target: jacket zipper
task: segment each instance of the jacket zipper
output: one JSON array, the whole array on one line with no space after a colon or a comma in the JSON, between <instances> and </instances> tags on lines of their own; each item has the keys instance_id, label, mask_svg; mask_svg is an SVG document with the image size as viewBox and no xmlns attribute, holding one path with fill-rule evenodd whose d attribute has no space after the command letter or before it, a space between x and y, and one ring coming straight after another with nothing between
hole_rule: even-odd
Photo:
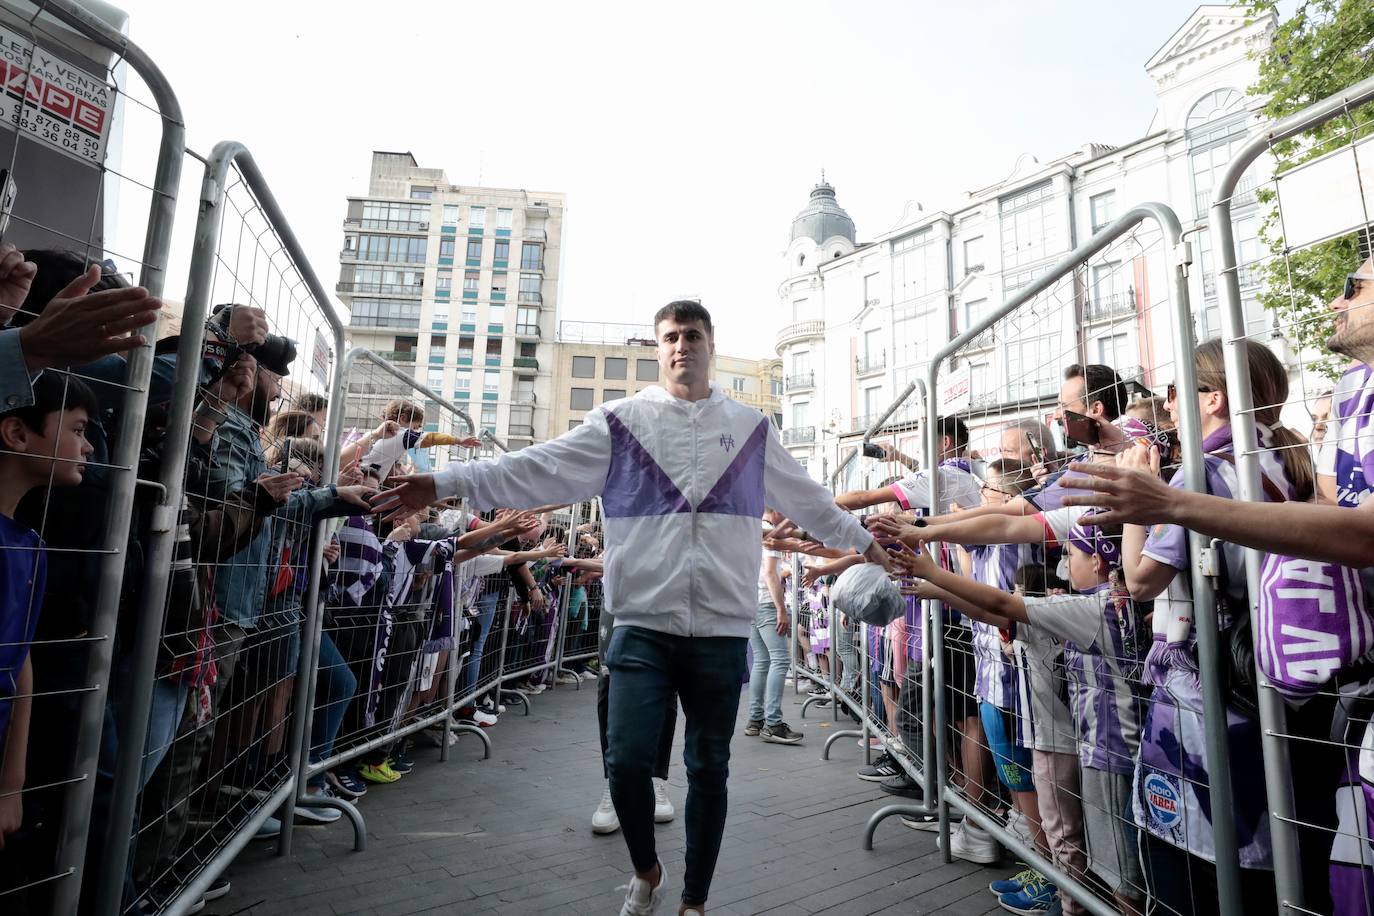
<instances>
[{"instance_id":1,"label":"jacket zipper","mask_svg":"<svg viewBox=\"0 0 1374 916\"><path fill-rule=\"evenodd\" d=\"M689 502L691 514L691 534L689 576L688 637L694 636L695 591L697 547L697 509L695 503ZM692 472L690 492L693 498L697 495L697 483L699 468L699 447L698 412L689 408L692 412L691 428L692 432Z\"/></svg>"}]
</instances>

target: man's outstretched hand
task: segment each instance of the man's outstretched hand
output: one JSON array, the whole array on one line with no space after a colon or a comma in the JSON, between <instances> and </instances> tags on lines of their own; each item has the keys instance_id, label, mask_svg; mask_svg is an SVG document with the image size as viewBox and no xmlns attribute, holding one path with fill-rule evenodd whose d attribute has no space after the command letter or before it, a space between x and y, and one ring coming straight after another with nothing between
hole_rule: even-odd
<instances>
[{"instance_id":1,"label":"man's outstretched hand","mask_svg":"<svg viewBox=\"0 0 1374 916\"><path fill-rule=\"evenodd\" d=\"M397 484L390 489L375 494L371 499L373 514L383 514L386 521L394 523L435 502L437 498L436 484L433 474L417 474L398 478Z\"/></svg>"},{"instance_id":2,"label":"man's outstretched hand","mask_svg":"<svg viewBox=\"0 0 1374 916\"><path fill-rule=\"evenodd\" d=\"M864 552L864 560L880 565L890 574L896 571L891 558L885 547L876 540L873 540Z\"/></svg>"}]
</instances>

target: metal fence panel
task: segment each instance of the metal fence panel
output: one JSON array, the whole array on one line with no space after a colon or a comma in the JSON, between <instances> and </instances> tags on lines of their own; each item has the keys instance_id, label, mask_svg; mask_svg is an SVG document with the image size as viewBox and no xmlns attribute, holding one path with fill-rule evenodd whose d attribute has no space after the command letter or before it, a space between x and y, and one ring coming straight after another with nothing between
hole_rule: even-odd
<instances>
[{"instance_id":1,"label":"metal fence panel","mask_svg":"<svg viewBox=\"0 0 1374 916\"><path fill-rule=\"evenodd\" d=\"M1266 502L1262 478L1276 463L1292 464L1295 454L1318 459L1327 426L1343 414L1347 436L1366 421L1354 386L1333 385L1333 375L1361 372L1315 344L1331 320L1325 301L1343 297L1343 275L1360 272L1370 255L1374 216L1370 193L1374 185L1374 132L1367 109L1374 97L1374 79L1368 79L1275 123L1263 125L1240 147L1218 181L1209 217L1216 247L1215 282L1225 343L1227 394L1237 441L1256 444L1236 451L1240 500ZM1258 667L1260 721L1264 735L1264 761L1278 899L1283 907L1294 912L1370 911L1374 901L1363 878L1343 897L1327 875L1328 860L1356 874L1374 868L1363 804L1347 796L1334 806L1325 803L1356 776L1363 738L1356 713L1349 728L1332 733L1335 711L1359 706L1337 686L1353 659L1292 680L1281 673L1286 666L1325 665L1330 658L1295 645L1278 646L1260 624L1253 629ZM1263 621L1261 601L1278 587L1294 587L1282 577L1284 560L1245 550L1245 573L1252 620ZM1258 398L1249 384L1257 345L1276 350L1291 368L1287 398ZM1358 573L1333 564L1317 564L1313 586L1358 580ZM1312 446L1276 437L1275 428L1303 429L1310 423ZM1264 223L1258 239L1247 240L1235 227L1243 219ZM1325 492L1318 476L1319 496L1350 505L1339 492ZM1325 126L1326 136L1314 143L1314 129ZM1318 474L1329 474L1325 461L1317 461ZM1333 434L1322 447L1340 446ZM1310 691L1297 682L1312 680Z\"/></svg>"},{"instance_id":2,"label":"metal fence panel","mask_svg":"<svg viewBox=\"0 0 1374 916\"><path fill-rule=\"evenodd\" d=\"M1104 600L1103 621L1118 621L1085 649L1067 640L1059 667L1022 669L994 627L942 615L930 619L936 702L934 708L941 844L947 855L956 840L963 855L988 855L1000 844L1048 876L1065 897L1065 911L1104 913L1142 909L1147 895L1132 798L1142 732L1154 716L1224 723L1226 705L1215 665L1201 664L1197 693L1184 700L1146 681L1144 619L1120 577ZM971 470L983 504L995 507L1018 494L1029 466L1043 461L1021 442L1026 429L1042 430L1051 412L1063 417L1065 367L1104 364L1118 371L1108 388L1114 402L1125 380L1137 384L1140 397L1125 410L1157 428L1176 426L1183 483L1196 492L1206 488L1198 399L1180 397L1171 418L1162 417L1155 391L1172 380L1180 391L1195 391L1194 326L1185 273L1191 257L1176 216L1163 205L1141 204L1062 258L983 320L973 323L930 361L929 391L955 390L953 359L968 364L967 401L942 405L938 394L927 403L927 453L954 470ZM1056 578L1049 550L1039 556L979 543L976 524L961 520L928 535L942 549L942 564L1008 592L1011 572L1038 568L1048 583ZM1219 627L1212 583L1199 564L1207 543L1192 533L1168 599L1196 623L1196 657L1215 657ZM1051 696L1068 691L1077 756L1061 754L1066 766L1056 771L1052 754L1028 738L1032 717L1017 701L1013 687L1023 679ZM1213 811L1233 810L1227 729L1215 728L1191 736L1190 752L1206 757L1207 767L1188 788L1208 796ZM1222 912L1239 912L1239 872L1234 820L1215 818L1216 904ZM943 511L953 498L968 509L980 496L951 487L963 478L931 472L928 499L931 513ZM1043 831L1039 811L1067 800L1087 825L1078 836ZM969 430L969 458L941 444L952 428L940 426L941 415L957 412ZM1026 548L1054 546L1036 518L996 515L1024 525ZM1108 459L1142 433L1115 423L1117 446L1089 445ZM1059 523L1047 488L1044 506L1047 527ZM958 465L976 455L1008 463ZM1099 392L1067 408L1085 413ZM964 823L951 835L950 807ZM1081 778L1081 785L1065 785L1059 774ZM1098 719L1094 702L1115 711ZM1037 771L1034 791L1028 788L1032 760ZM1150 365L1148 376L1133 367Z\"/></svg>"},{"instance_id":3,"label":"metal fence panel","mask_svg":"<svg viewBox=\"0 0 1374 916\"><path fill-rule=\"evenodd\" d=\"M206 161L181 335L160 357L172 379L155 465L162 500L148 512L140 618L130 684L128 733L153 732L146 748L133 741L121 746L109 842L96 903L102 913L139 908L183 913L251 837L272 830L272 811L295 792L295 751L301 722L291 683L303 650L302 629L318 589L321 544L314 535L320 513L365 510L362 488L342 486L334 496L327 470L337 464L316 416L290 407L328 388L342 349L342 324L246 148L221 142ZM243 326L251 314L266 323L265 338L256 342Z\"/></svg>"},{"instance_id":4,"label":"metal fence panel","mask_svg":"<svg viewBox=\"0 0 1374 916\"><path fill-rule=\"evenodd\" d=\"M3 787L4 803L20 806L21 829L8 837L0 868L0 910L73 913L83 888L92 884L86 862L98 860L110 799L115 733L128 632L124 584L142 436L158 324L136 329L149 343L117 356L108 350L54 355L35 395L56 384L58 404L85 403L78 389L83 382L96 394L85 437L95 451L58 462L18 506L16 531L3 549L8 575L29 577L29 605L0 613L17 630L9 635L5 663L20 690L3 698L6 726L0 726L0 744L26 763L23 784ZM114 27L72 2L54 0L41 6L22 2L0 11L6 46L5 83L13 90L4 103L0 159L6 179L0 234L38 264L31 288L9 279L4 306L5 335L18 335L18 326L51 325L53 314L41 317L89 265L100 265L99 291L140 283L154 298L163 292L184 148L184 128L177 98L153 61ZM108 143L114 129L158 137L156 160L122 162ZM142 239L126 239L115 231L111 200L120 200L125 213L147 213L139 223ZM64 309L64 330L76 334L82 306ZM5 410L18 406L28 393L15 389L0 393ZM41 369L36 342L27 365L8 369ZM25 476L23 464L5 470L12 483ZM28 719L27 750L18 723ZM36 573L46 564L46 584Z\"/></svg>"}]
</instances>

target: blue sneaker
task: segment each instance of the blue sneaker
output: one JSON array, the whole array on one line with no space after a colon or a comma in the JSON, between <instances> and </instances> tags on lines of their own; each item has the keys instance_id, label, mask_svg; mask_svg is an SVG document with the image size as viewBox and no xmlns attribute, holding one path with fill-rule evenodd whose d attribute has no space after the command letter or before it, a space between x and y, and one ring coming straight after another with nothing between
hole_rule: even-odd
<instances>
[{"instance_id":1,"label":"blue sneaker","mask_svg":"<svg viewBox=\"0 0 1374 916\"><path fill-rule=\"evenodd\" d=\"M1020 914L1051 914L1055 916L1062 913L1062 906L1057 893L1057 887L1037 871L1026 879L1021 890L1013 894L1007 894L998 898L999 905L1005 910Z\"/></svg>"},{"instance_id":2,"label":"blue sneaker","mask_svg":"<svg viewBox=\"0 0 1374 916\"><path fill-rule=\"evenodd\" d=\"M992 894L999 897L1019 893L1025 886L1030 879L1039 875L1038 871L1028 866L1009 879L997 880L990 883L988 887Z\"/></svg>"}]
</instances>

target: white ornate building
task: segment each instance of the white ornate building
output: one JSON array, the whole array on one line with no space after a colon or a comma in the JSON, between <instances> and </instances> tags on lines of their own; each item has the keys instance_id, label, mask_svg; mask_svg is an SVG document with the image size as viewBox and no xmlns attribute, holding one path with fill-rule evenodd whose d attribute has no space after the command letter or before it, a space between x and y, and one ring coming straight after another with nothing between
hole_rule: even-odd
<instances>
[{"instance_id":1,"label":"white ornate building","mask_svg":"<svg viewBox=\"0 0 1374 916\"><path fill-rule=\"evenodd\" d=\"M1023 155L1010 177L928 212L909 212L900 227L863 243L824 175L793 222L780 298L776 344L784 372L784 440L817 478L828 468L911 379L925 377L930 357L942 346L1138 201L1160 201L1172 207L1186 227L1207 216L1213 184L1257 117L1258 102L1245 94L1258 75L1249 53L1266 45L1277 23L1273 15L1251 21L1231 6L1209 5L1200 7L1144 66L1156 87L1157 107L1145 136L1121 147L1089 143L1069 154L1043 164ZM1173 374L1156 379L1154 369L1175 362L1164 300L1169 288L1160 257L1123 250L1119 260L1092 264L1071 320L1046 323L1042 333L993 340L966 358L974 406L1035 416L1053 410L1065 354L1109 365L1160 391ZM1198 340L1220 332L1208 231L1191 233L1196 257L1189 281ZM1248 176L1234 202L1235 227L1242 263L1260 256L1259 211ZM1254 273L1242 269L1242 291L1251 330L1263 330L1271 319L1255 300Z\"/></svg>"}]
</instances>

